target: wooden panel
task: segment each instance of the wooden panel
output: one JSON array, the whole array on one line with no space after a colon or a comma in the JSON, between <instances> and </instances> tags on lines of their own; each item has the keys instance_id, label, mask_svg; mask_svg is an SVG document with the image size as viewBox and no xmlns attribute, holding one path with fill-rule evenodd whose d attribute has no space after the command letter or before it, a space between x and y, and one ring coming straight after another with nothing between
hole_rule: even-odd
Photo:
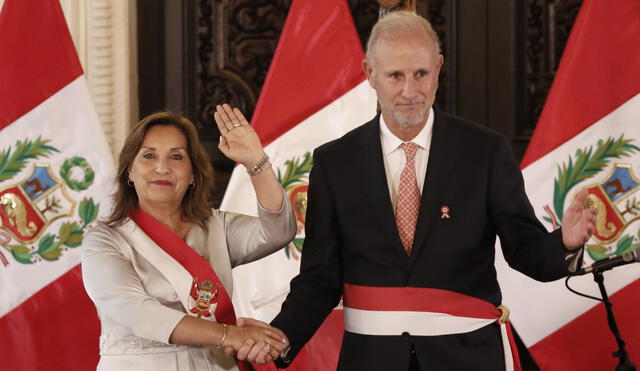
<instances>
[{"instance_id":1,"label":"wooden panel","mask_svg":"<svg viewBox=\"0 0 640 371\"><path fill-rule=\"evenodd\" d=\"M515 151L520 158L526 148L547 96L570 32L582 2L581 0L528 0L523 2L518 1L516 9L518 22L517 29L519 37L517 41L518 48L516 56L518 65L517 88L517 108L513 142Z\"/></svg>"}]
</instances>

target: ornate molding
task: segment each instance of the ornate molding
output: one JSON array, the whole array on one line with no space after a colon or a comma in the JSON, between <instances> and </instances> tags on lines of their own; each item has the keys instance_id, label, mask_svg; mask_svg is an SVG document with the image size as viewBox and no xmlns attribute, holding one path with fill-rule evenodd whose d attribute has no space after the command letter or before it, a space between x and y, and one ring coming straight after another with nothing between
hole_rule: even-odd
<instances>
[{"instance_id":1,"label":"ornate molding","mask_svg":"<svg viewBox=\"0 0 640 371\"><path fill-rule=\"evenodd\" d=\"M377 21L379 17L379 13L380 9L378 4L376 2L369 0L349 0L348 2L354 21L356 28L364 49L366 48L366 44L370 33L373 26Z\"/></svg>"},{"instance_id":2,"label":"ornate molding","mask_svg":"<svg viewBox=\"0 0 640 371\"><path fill-rule=\"evenodd\" d=\"M137 121L138 100L137 95L137 77L135 59L135 1L103 0L94 0L89 2L68 0L60 0L83 67L96 110L114 157L119 151L129 130L129 123Z\"/></svg>"},{"instance_id":3,"label":"ornate molding","mask_svg":"<svg viewBox=\"0 0 640 371\"><path fill-rule=\"evenodd\" d=\"M564 1L550 0L529 0L523 10L524 25L523 23L525 45L524 52L524 117L526 124L519 134L520 137L529 137L533 131L541 113L559 64L561 56L576 18L582 2L581 0L568 0Z\"/></svg>"},{"instance_id":4,"label":"ornate molding","mask_svg":"<svg viewBox=\"0 0 640 371\"><path fill-rule=\"evenodd\" d=\"M426 14L420 14L429 20L440 39L442 55L445 57L445 63L440 73L438 90L435 102L435 105L453 113L456 113L454 92L455 82L455 48L455 39L448 35L454 31L452 19L454 19L453 9L453 5L448 3L452 3L445 0L427 0L426 9Z\"/></svg>"},{"instance_id":5,"label":"ornate molding","mask_svg":"<svg viewBox=\"0 0 640 371\"><path fill-rule=\"evenodd\" d=\"M291 0L239 0L235 1L221 0L199 0L197 16L197 70L196 74L198 96L196 100L197 121L201 128L212 127L217 131L211 120L215 105L221 102L228 102L238 107L251 117L275 49Z\"/></svg>"},{"instance_id":6,"label":"ornate molding","mask_svg":"<svg viewBox=\"0 0 640 371\"><path fill-rule=\"evenodd\" d=\"M196 124L198 125L202 140L209 149L216 175L213 196L214 205L219 205L227 185L234 164L219 151L216 145L220 134L212 119L216 104L227 102L241 109L250 120L254 110L280 35L291 0L197 0L195 43L194 49L196 56L195 87L196 95L193 100Z\"/></svg>"}]
</instances>

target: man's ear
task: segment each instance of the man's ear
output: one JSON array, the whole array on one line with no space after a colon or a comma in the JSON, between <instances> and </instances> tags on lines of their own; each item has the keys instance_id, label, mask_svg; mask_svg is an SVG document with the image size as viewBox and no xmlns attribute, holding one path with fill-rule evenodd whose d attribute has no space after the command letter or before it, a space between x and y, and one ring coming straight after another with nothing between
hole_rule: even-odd
<instances>
[{"instance_id":1,"label":"man's ear","mask_svg":"<svg viewBox=\"0 0 640 371\"><path fill-rule=\"evenodd\" d=\"M438 54L437 59L438 59L436 63L437 63L437 70L438 74L439 74L442 67L444 63L444 58L442 54Z\"/></svg>"},{"instance_id":2,"label":"man's ear","mask_svg":"<svg viewBox=\"0 0 640 371\"><path fill-rule=\"evenodd\" d=\"M374 75L374 71L370 64L368 63L366 58L362 60L362 64L363 70L371 87L375 90L375 80L373 76Z\"/></svg>"},{"instance_id":3,"label":"man's ear","mask_svg":"<svg viewBox=\"0 0 640 371\"><path fill-rule=\"evenodd\" d=\"M444 63L444 58L442 54L440 54L437 56L436 67L436 76L435 74L436 80L436 88L440 87L439 86L439 78L441 69Z\"/></svg>"}]
</instances>

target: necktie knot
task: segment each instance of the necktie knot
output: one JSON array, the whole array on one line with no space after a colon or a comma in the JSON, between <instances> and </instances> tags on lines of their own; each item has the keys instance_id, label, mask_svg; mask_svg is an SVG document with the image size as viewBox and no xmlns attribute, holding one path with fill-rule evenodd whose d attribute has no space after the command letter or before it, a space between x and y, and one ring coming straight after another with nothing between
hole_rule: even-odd
<instances>
[{"instance_id":1,"label":"necktie knot","mask_svg":"<svg viewBox=\"0 0 640 371\"><path fill-rule=\"evenodd\" d=\"M415 158L415 156L419 147L420 146L415 143L411 142L404 142L406 143L402 143L400 147L404 150L407 161L407 163L413 163Z\"/></svg>"}]
</instances>

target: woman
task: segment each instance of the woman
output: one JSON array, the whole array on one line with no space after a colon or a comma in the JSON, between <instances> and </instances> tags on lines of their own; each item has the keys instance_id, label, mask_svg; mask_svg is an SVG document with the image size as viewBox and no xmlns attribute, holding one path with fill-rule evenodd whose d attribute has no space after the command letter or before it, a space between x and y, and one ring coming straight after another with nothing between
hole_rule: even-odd
<instances>
[{"instance_id":1,"label":"woman","mask_svg":"<svg viewBox=\"0 0 640 371\"><path fill-rule=\"evenodd\" d=\"M83 243L82 268L85 288L98 309L102 327L99 370L228 370L245 367L224 354L222 347L232 347L236 352L245 341L259 346L268 360L277 358L287 345L283 333L266 326L235 326L235 315L230 301L232 286L231 267L259 259L276 251L293 239L296 231L295 219L283 189L278 182L257 136L240 111L226 105L218 107L214 117L222 135L219 148L228 157L246 167L258 199L258 218L210 209L208 197L212 184L212 170L208 157L199 143L195 126L184 117L168 113L156 113L142 120L133 128L120 153L113 212L107 221L96 226L87 235Z\"/></svg>"}]
</instances>

